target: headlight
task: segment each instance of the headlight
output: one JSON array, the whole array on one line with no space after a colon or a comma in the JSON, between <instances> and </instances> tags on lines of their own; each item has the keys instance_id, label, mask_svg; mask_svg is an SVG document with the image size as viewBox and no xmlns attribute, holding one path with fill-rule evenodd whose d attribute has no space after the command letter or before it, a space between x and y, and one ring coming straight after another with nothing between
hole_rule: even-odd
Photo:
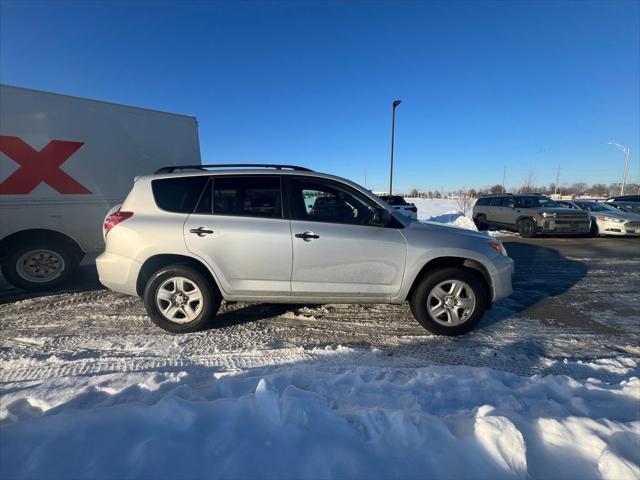
<instances>
[{"instance_id":1,"label":"headlight","mask_svg":"<svg viewBox=\"0 0 640 480\"><path fill-rule=\"evenodd\" d=\"M625 220L621 218L604 216L600 218L605 222L622 223L625 221Z\"/></svg>"},{"instance_id":2,"label":"headlight","mask_svg":"<svg viewBox=\"0 0 640 480\"><path fill-rule=\"evenodd\" d=\"M558 215L555 213L547 212L543 212L542 215L545 218L554 218Z\"/></svg>"},{"instance_id":3,"label":"headlight","mask_svg":"<svg viewBox=\"0 0 640 480\"><path fill-rule=\"evenodd\" d=\"M504 256L508 256L505 248L502 243L503 242L493 240L491 241L486 241L487 245L498 253Z\"/></svg>"}]
</instances>

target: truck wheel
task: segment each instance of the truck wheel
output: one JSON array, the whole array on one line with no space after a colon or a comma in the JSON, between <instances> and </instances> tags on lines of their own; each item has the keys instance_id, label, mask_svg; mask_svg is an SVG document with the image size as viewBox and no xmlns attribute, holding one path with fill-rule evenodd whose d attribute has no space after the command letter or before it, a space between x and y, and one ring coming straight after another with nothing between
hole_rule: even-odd
<instances>
[{"instance_id":1,"label":"truck wheel","mask_svg":"<svg viewBox=\"0 0 640 480\"><path fill-rule=\"evenodd\" d=\"M416 319L426 330L438 335L453 336L468 333L481 320L488 305L487 287L484 282L474 273L462 268L444 268L430 273L421 280L411 299L411 310Z\"/></svg>"},{"instance_id":2,"label":"truck wheel","mask_svg":"<svg viewBox=\"0 0 640 480\"><path fill-rule=\"evenodd\" d=\"M199 331L206 327L218 311L221 301L221 296L216 287L197 270L187 265L171 265L159 269L147 282L143 296L145 307L152 321L161 328L172 333L187 333Z\"/></svg>"},{"instance_id":3,"label":"truck wheel","mask_svg":"<svg viewBox=\"0 0 640 480\"><path fill-rule=\"evenodd\" d=\"M523 219L518 221L517 225L518 227L518 233L523 237L528 238L532 238L536 237L537 233L536 231L536 227L534 223L531 219Z\"/></svg>"},{"instance_id":4,"label":"truck wheel","mask_svg":"<svg viewBox=\"0 0 640 480\"><path fill-rule=\"evenodd\" d=\"M488 230L489 226L486 221L486 216L481 214L476 217L474 221L476 228L480 231L484 231Z\"/></svg>"},{"instance_id":5,"label":"truck wheel","mask_svg":"<svg viewBox=\"0 0 640 480\"><path fill-rule=\"evenodd\" d=\"M9 252L2 262L2 273L6 280L13 285L24 290L39 291L51 289L63 283L77 268L80 260L75 251L62 242L28 241L22 245L13 245L6 248Z\"/></svg>"}]
</instances>

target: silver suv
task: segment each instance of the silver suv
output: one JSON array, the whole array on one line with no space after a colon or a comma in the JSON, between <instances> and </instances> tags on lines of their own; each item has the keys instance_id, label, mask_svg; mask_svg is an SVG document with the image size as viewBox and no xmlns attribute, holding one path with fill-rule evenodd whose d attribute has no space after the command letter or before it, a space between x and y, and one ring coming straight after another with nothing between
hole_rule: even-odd
<instances>
[{"instance_id":1,"label":"silver suv","mask_svg":"<svg viewBox=\"0 0 640 480\"><path fill-rule=\"evenodd\" d=\"M198 331L214 318L222 300L234 301L323 304L328 303L410 303L414 316L423 327L436 334L457 335L473 329L493 302L511 295L513 264L500 242L477 232L408 220L367 190L347 180L298 167L274 165L168 167L137 179L123 205L105 218L106 251L96 260L101 283L115 291L142 297L152 321L165 330L176 333Z\"/></svg>"},{"instance_id":2,"label":"silver suv","mask_svg":"<svg viewBox=\"0 0 640 480\"><path fill-rule=\"evenodd\" d=\"M502 194L481 197L476 202L473 209L473 219L479 230L485 230L491 226L516 231L523 237L534 237L539 234L589 234L591 223L588 213L569 208L565 208L549 198L538 194Z\"/></svg>"}]
</instances>

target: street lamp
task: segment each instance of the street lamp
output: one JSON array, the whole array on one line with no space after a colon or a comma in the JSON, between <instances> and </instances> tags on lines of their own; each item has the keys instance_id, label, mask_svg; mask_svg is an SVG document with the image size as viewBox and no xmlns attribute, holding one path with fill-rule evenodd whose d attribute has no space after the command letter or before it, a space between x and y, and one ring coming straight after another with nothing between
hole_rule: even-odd
<instances>
[{"instance_id":1,"label":"street lamp","mask_svg":"<svg viewBox=\"0 0 640 480\"><path fill-rule=\"evenodd\" d=\"M389 191L389 195L392 195L393 173L394 149L395 122L395 112L397 107L401 102L401 100L395 100L392 104L392 119L391 142L390 165L390 176Z\"/></svg>"},{"instance_id":2,"label":"street lamp","mask_svg":"<svg viewBox=\"0 0 640 480\"><path fill-rule=\"evenodd\" d=\"M619 150L625 153L625 161L623 177L622 179L620 195L624 195L624 190L626 182L628 168L628 164L630 156L630 147L626 147L615 142L610 142L607 143L614 146Z\"/></svg>"}]
</instances>

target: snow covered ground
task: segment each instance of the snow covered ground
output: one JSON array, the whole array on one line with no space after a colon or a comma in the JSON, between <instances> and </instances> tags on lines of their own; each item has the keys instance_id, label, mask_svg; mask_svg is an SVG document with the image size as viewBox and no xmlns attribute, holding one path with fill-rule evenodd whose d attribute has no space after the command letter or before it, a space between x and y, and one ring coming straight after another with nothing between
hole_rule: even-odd
<instances>
[{"instance_id":1,"label":"snow covered ground","mask_svg":"<svg viewBox=\"0 0 640 480\"><path fill-rule=\"evenodd\" d=\"M47 402L34 403L27 396L3 425L1 459L3 476L14 478L472 478L638 478L640 457L638 446L638 381L637 377L613 386L593 380L580 382L561 376L523 378L491 369L467 367L387 368L372 367L342 368L307 365L218 375L204 369L170 373L138 373L51 380L48 391L70 396L63 407L47 409ZM349 351L335 351L333 355L348 355Z\"/></svg>"},{"instance_id":2,"label":"snow covered ground","mask_svg":"<svg viewBox=\"0 0 640 480\"><path fill-rule=\"evenodd\" d=\"M405 306L343 305L223 305L218 328L195 334L176 336L164 333L149 323L140 300L98 289L30 298L0 305L0 478L338 478L640 478L640 258L560 258L538 246L546 261L519 262L513 297L495 306L474 332L459 338L433 337L420 328ZM463 227L454 200L418 200L420 220L432 218Z\"/></svg>"}]
</instances>

